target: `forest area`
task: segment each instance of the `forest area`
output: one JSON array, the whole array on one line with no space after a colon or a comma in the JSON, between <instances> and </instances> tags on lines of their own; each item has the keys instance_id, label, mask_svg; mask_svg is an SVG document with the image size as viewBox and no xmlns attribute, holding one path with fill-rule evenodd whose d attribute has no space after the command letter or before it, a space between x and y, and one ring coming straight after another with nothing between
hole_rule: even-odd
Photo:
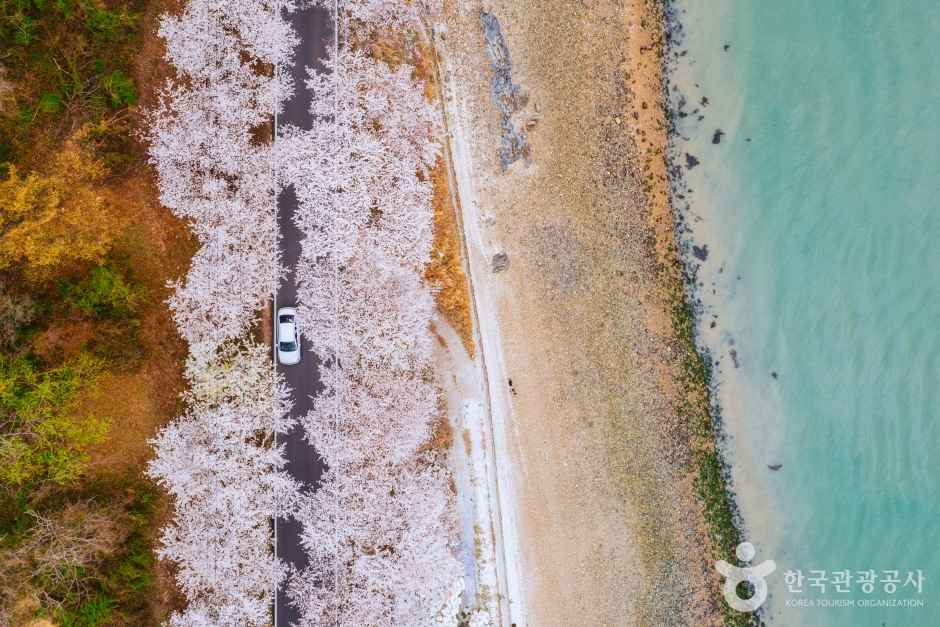
<instances>
[{"instance_id":1,"label":"forest area","mask_svg":"<svg viewBox=\"0 0 940 627\"><path fill-rule=\"evenodd\" d=\"M157 534L168 507L165 496L144 473L151 437L178 409L185 349L167 311L168 282L184 273L195 246L183 223L161 207L139 132L163 70L153 30L163 3L135 0L0 0L0 625L157 625L180 603L169 572L153 557Z\"/></svg>"}]
</instances>

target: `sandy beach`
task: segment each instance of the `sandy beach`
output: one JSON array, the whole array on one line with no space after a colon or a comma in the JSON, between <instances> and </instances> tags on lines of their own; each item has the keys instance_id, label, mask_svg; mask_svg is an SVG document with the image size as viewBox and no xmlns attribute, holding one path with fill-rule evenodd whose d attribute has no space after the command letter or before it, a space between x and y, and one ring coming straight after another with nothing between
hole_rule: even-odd
<instances>
[{"instance_id":1,"label":"sandy beach","mask_svg":"<svg viewBox=\"0 0 940 627\"><path fill-rule=\"evenodd\" d=\"M666 134L662 101L658 4L642 2L497 1L449 0L436 38L442 64L445 102L483 360L490 393L494 444L500 469L499 495L507 557L508 617L515 625L720 625L711 547L702 505L693 488L697 474L694 450L710 444L696 441L685 406L703 399L701 390L690 392L682 367L687 351L675 326L675 294L681 294L666 176Z\"/></svg>"}]
</instances>

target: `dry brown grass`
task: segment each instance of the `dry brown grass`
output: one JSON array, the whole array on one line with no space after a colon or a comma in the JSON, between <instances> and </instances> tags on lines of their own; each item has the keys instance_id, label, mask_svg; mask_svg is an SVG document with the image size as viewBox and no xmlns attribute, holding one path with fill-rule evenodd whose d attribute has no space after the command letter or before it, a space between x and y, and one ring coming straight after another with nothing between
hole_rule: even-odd
<instances>
[{"instance_id":1,"label":"dry brown grass","mask_svg":"<svg viewBox=\"0 0 940 627\"><path fill-rule=\"evenodd\" d=\"M442 412L433 425L431 436L427 443L422 446L422 450L438 451L445 452L450 450L453 445L454 439L454 435L453 428L447 416L446 412Z\"/></svg>"},{"instance_id":2,"label":"dry brown grass","mask_svg":"<svg viewBox=\"0 0 940 627\"><path fill-rule=\"evenodd\" d=\"M459 226L450 191L446 163L439 158L431 174L433 188L434 238L431 261L425 269L425 278L435 290L436 302L441 313L456 330L470 356L474 356L473 326L471 314L469 286L463 263Z\"/></svg>"},{"instance_id":3,"label":"dry brown grass","mask_svg":"<svg viewBox=\"0 0 940 627\"><path fill-rule=\"evenodd\" d=\"M266 345L273 346L273 303L269 300L261 310L256 327L252 332L258 342Z\"/></svg>"},{"instance_id":4,"label":"dry brown grass","mask_svg":"<svg viewBox=\"0 0 940 627\"><path fill-rule=\"evenodd\" d=\"M139 114L155 107L158 100L158 95L166 78L174 74L172 69L165 59L165 42L156 35L160 16L166 13L179 14L185 4L184 0L150 0L141 18L141 29L142 37L141 46L135 60L134 69L134 79L138 89L138 102L134 112Z\"/></svg>"},{"instance_id":5,"label":"dry brown grass","mask_svg":"<svg viewBox=\"0 0 940 627\"><path fill-rule=\"evenodd\" d=\"M434 69L434 52L417 33L408 33L387 31L374 35L369 41L358 43L354 47L364 51L372 57L387 64L391 69L396 70L401 64L406 63L413 67L412 77L424 83L426 100L433 102L438 96L439 90Z\"/></svg>"},{"instance_id":6,"label":"dry brown grass","mask_svg":"<svg viewBox=\"0 0 940 627\"><path fill-rule=\"evenodd\" d=\"M5 79L6 70L0 66L0 114L6 113L9 109L15 105L15 98L13 97L15 90L15 86L13 82Z\"/></svg>"}]
</instances>

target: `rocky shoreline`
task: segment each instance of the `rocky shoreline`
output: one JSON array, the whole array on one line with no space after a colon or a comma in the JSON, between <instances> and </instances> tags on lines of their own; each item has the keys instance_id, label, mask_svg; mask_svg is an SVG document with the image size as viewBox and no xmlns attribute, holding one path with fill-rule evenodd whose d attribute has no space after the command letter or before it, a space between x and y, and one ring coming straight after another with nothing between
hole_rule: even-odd
<instances>
[{"instance_id":1,"label":"rocky shoreline","mask_svg":"<svg viewBox=\"0 0 940 627\"><path fill-rule=\"evenodd\" d=\"M664 160L667 169L665 192L674 220L673 231L674 244L665 254L663 278L665 289L672 294L673 321L683 358L683 383L690 396L683 411L698 434L689 441L698 470L696 493L702 504L709 541L707 557L714 560L723 559L734 563L735 546L743 540L743 521L736 503L731 481L730 468L722 453L722 443L726 438L712 370L713 356L699 340L697 331L706 312L698 295L698 270L708 257L708 246L696 246L690 236L689 221L693 192L683 174L700 164L699 158L680 149L677 121L695 115L700 122L709 103L706 97L691 104L672 78L675 65L687 52L683 48L683 32L680 13L672 0L643 0L654 17L659 50L661 90L658 103L665 119ZM754 626L763 624L761 612L749 615L734 610L719 600L724 625ZM719 144L725 132L718 128L713 134L712 143Z\"/></svg>"}]
</instances>

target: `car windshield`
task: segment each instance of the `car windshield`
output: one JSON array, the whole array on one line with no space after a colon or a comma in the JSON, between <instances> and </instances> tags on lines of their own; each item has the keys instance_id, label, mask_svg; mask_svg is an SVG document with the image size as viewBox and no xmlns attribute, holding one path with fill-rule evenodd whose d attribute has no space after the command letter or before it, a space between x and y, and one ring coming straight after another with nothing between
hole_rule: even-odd
<instances>
[{"instance_id":1,"label":"car windshield","mask_svg":"<svg viewBox=\"0 0 940 627\"><path fill-rule=\"evenodd\" d=\"M286 352L294 352L297 348L297 344L294 342L280 342L280 350Z\"/></svg>"}]
</instances>

